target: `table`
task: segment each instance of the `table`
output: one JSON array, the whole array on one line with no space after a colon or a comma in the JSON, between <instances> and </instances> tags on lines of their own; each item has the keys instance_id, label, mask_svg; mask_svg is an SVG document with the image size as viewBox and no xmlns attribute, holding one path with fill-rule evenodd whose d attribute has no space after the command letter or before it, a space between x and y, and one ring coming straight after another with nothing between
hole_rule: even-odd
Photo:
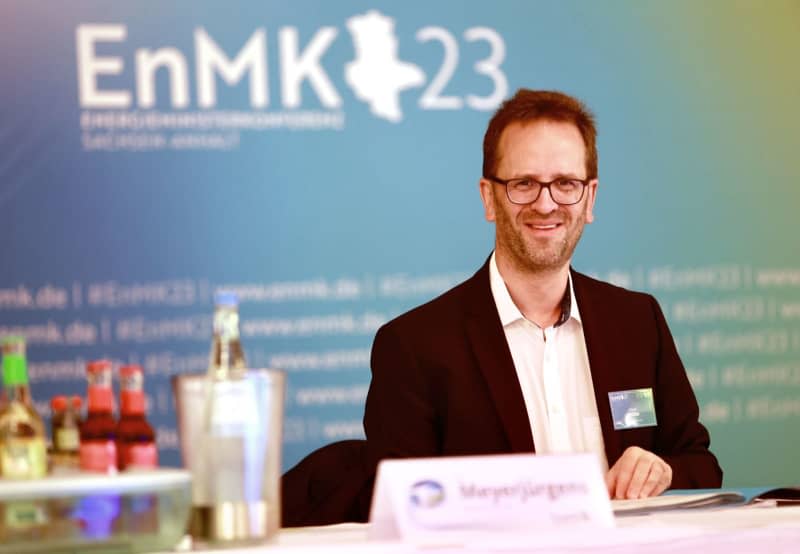
<instances>
[{"instance_id":1,"label":"table","mask_svg":"<svg viewBox=\"0 0 800 554\"><path fill-rule=\"evenodd\" d=\"M616 518L617 527L612 529L592 529L564 528L544 533L508 536L486 535L484 539L467 544L439 545L435 547L403 543L398 541L369 541L367 524L345 524L282 530L271 543L257 546L203 550L204 554L253 554L258 553L281 554L361 553L371 552L395 554L426 552L441 554L481 552L584 554L630 553L671 554L676 553L729 554L800 553L800 507L738 506L726 508L664 512Z\"/></svg>"}]
</instances>

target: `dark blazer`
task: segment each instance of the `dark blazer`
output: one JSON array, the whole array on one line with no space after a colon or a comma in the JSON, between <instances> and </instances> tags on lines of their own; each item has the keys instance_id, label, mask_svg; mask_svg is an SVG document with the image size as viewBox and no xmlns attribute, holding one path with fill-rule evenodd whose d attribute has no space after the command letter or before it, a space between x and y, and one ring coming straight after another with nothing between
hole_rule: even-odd
<instances>
[{"instance_id":1,"label":"dark blazer","mask_svg":"<svg viewBox=\"0 0 800 554\"><path fill-rule=\"evenodd\" d=\"M383 458L535 452L535 447L518 379L491 291L488 261L473 277L437 298L389 322L378 331L372 348L372 376L364 417L369 469ZM658 302L650 295L632 292L572 271L573 286L581 316L597 405L609 468L629 446L638 446L659 455L673 468L672 488L711 488L721 486L722 472L714 455L709 450L709 433L698 420L699 408ZM614 431L608 392L652 387L658 426Z\"/></svg>"},{"instance_id":2,"label":"dark blazer","mask_svg":"<svg viewBox=\"0 0 800 554\"><path fill-rule=\"evenodd\" d=\"M383 458L535 452L535 448L524 402L507 342L491 292L488 261L473 277L430 302L396 318L379 329L372 348L372 377L363 421L368 441L364 444L335 445L321 449L284 476L284 512L287 525L314 525L367 520L377 464ZM698 420L698 406L663 315L655 299L650 295L628 291L572 271L573 286L579 307L608 463L611 467L627 447L636 445L659 455L673 468L672 488L712 488L721 486L722 471L710 450L708 432ZM658 426L614 431L607 393L638 388L653 388Z\"/></svg>"}]
</instances>

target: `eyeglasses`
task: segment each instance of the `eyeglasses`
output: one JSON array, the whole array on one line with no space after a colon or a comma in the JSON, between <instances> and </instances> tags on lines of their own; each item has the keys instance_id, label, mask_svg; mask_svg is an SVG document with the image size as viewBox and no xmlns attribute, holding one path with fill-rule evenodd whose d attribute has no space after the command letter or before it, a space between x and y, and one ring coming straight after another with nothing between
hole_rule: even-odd
<instances>
[{"instance_id":1,"label":"eyeglasses","mask_svg":"<svg viewBox=\"0 0 800 554\"><path fill-rule=\"evenodd\" d=\"M488 179L506 187L507 195L510 202L521 205L530 204L536 201L544 188L548 190L553 201L560 205L573 205L579 203L583 198L585 189L588 184L589 180L584 180L569 178L558 178L548 182L541 182L529 177L504 180L494 177L485 177Z\"/></svg>"}]
</instances>

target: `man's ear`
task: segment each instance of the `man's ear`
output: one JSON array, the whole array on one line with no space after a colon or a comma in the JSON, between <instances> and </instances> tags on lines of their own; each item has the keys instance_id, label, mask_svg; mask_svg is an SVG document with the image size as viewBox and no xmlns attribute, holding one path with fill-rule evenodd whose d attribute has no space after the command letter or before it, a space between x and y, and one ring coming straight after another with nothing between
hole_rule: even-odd
<instances>
[{"instance_id":1,"label":"man's ear","mask_svg":"<svg viewBox=\"0 0 800 554\"><path fill-rule=\"evenodd\" d=\"M587 195L585 218L586 223L590 223L594 221L593 207L594 207L596 197L596 193L598 185L598 179L594 178L587 185L587 189L586 193Z\"/></svg>"},{"instance_id":2,"label":"man's ear","mask_svg":"<svg viewBox=\"0 0 800 554\"><path fill-rule=\"evenodd\" d=\"M481 178L479 181L479 189L484 208L485 216L486 220L491 222L495 221L494 189L493 183L485 178Z\"/></svg>"}]
</instances>

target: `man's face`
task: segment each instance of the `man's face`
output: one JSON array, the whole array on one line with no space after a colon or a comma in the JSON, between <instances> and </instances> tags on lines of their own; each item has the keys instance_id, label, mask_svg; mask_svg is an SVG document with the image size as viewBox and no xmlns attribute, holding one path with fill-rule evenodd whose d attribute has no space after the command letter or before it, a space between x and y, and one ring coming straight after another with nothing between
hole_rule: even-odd
<instances>
[{"instance_id":1,"label":"man's face","mask_svg":"<svg viewBox=\"0 0 800 554\"><path fill-rule=\"evenodd\" d=\"M536 201L527 205L517 205L509 202L504 185L482 178L480 182L480 190L487 220L496 222L496 252L501 259L521 270L536 271L561 269L568 264L586 223L593 221L593 210L597 180L590 181L580 202L573 205L563 206L554 202L548 190L542 189ZM541 120L527 123L513 123L503 131L498 145L499 161L495 177L504 180L525 177L531 177L541 182L548 182L557 178L586 179L586 154L584 142L577 127L570 123Z\"/></svg>"}]
</instances>

